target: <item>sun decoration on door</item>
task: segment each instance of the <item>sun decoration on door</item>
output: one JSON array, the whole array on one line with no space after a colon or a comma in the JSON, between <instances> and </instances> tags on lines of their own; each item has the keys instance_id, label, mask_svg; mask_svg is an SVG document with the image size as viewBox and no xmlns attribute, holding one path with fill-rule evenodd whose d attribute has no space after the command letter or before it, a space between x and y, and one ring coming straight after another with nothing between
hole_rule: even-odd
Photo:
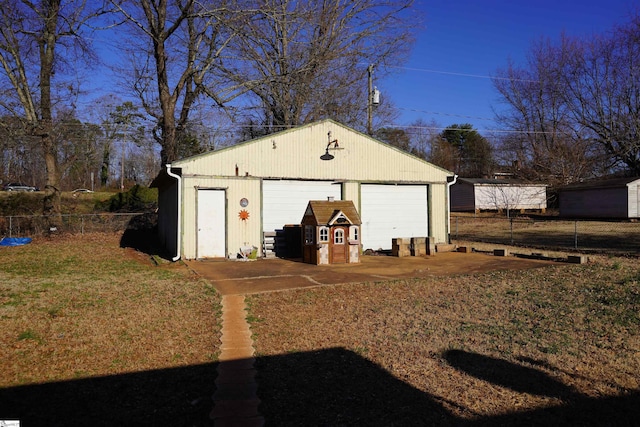
<instances>
[{"instance_id":1,"label":"sun decoration on door","mask_svg":"<svg viewBox=\"0 0 640 427\"><path fill-rule=\"evenodd\" d=\"M239 212L239 218L244 221L246 221L249 217L250 215L248 211L244 209Z\"/></svg>"}]
</instances>

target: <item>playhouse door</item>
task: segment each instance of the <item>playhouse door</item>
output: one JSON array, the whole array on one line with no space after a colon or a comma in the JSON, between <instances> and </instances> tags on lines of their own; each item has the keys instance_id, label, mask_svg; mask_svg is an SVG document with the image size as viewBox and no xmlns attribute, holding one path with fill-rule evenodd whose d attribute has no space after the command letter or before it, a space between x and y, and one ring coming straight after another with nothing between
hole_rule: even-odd
<instances>
[{"instance_id":1,"label":"playhouse door","mask_svg":"<svg viewBox=\"0 0 640 427\"><path fill-rule=\"evenodd\" d=\"M348 243L347 245L348 227L334 227L332 231L332 237L330 253L331 253L331 258L330 262L334 264L343 263L348 262Z\"/></svg>"}]
</instances>

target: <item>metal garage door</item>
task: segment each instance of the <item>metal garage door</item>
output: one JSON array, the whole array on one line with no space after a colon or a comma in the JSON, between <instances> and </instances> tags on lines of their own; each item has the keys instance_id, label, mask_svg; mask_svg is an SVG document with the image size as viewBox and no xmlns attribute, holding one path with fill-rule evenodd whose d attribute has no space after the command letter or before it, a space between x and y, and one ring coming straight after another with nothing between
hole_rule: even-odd
<instances>
[{"instance_id":1,"label":"metal garage door","mask_svg":"<svg viewBox=\"0 0 640 427\"><path fill-rule=\"evenodd\" d=\"M226 257L226 235L225 190L201 189L197 193L197 257L201 258L222 257Z\"/></svg>"},{"instance_id":2,"label":"metal garage door","mask_svg":"<svg viewBox=\"0 0 640 427\"><path fill-rule=\"evenodd\" d=\"M265 180L263 183L263 231L268 232L282 229L284 225L291 224L299 224L303 216L309 200L327 200L328 197L334 197L336 201L341 199L341 185L338 183L335 184L329 181L304 181L282 180Z\"/></svg>"},{"instance_id":3,"label":"metal garage door","mask_svg":"<svg viewBox=\"0 0 640 427\"><path fill-rule=\"evenodd\" d=\"M361 184L361 203L362 241L364 249L391 249L393 237L428 237L428 189L426 185L395 185Z\"/></svg>"}]
</instances>

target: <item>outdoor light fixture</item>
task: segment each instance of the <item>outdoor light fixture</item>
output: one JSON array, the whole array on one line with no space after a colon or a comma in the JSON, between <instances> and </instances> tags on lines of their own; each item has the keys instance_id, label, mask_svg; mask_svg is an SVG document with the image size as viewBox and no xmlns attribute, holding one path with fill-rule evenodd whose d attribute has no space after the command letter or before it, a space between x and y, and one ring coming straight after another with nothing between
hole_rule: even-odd
<instances>
[{"instance_id":1,"label":"outdoor light fixture","mask_svg":"<svg viewBox=\"0 0 640 427\"><path fill-rule=\"evenodd\" d=\"M319 157L323 160L330 160L334 159L334 156L329 153L328 150L328 146L325 153L325 154Z\"/></svg>"},{"instance_id":2,"label":"outdoor light fixture","mask_svg":"<svg viewBox=\"0 0 640 427\"><path fill-rule=\"evenodd\" d=\"M336 139L332 141L331 138L331 131L329 131L328 134L328 143L326 147L325 154L324 154L319 157L323 160L330 160L335 159L333 155L328 152L330 148L332 144L333 146L332 150L335 150L340 149L338 145L338 140Z\"/></svg>"}]
</instances>

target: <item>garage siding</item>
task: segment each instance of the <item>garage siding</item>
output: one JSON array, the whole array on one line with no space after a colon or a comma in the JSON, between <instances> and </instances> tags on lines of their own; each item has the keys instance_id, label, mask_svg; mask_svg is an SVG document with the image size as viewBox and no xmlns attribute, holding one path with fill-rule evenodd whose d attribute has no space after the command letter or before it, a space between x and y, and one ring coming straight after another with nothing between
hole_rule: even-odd
<instances>
[{"instance_id":1,"label":"garage siding","mask_svg":"<svg viewBox=\"0 0 640 427\"><path fill-rule=\"evenodd\" d=\"M462 181L451 186L450 192L451 202L451 211L458 212L463 212L468 211L472 212L476 209L475 194L475 188L474 184L463 182Z\"/></svg>"},{"instance_id":2,"label":"garage siding","mask_svg":"<svg viewBox=\"0 0 640 427\"><path fill-rule=\"evenodd\" d=\"M408 154L400 149L367 136L330 120L320 122L243 143L230 147L175 162L174 166L184 168L189 174L231 176L237 175L279 179L333 180L371 182L444 182L451 173ZM338 140L339 148L330 152L335 158L329 161L320 160L320 156L325 153L329 132L332 140Z\"/></svg>"},{"instance_id":3,"label":"garage siding","mask_svg":"<svg viewBox=\"0 0 640 427\"><path fill-rule=\"evenodd\" d=\"M241 246L251 245L261 248L261 225L260 180L250 177L243 177L230 179L201 177L197 178L185 177L183 181L183 225L182 229L183 237L183 258L188 259L195 259L197 255L197 191L204 189L224 189L226 194L227 212L226 222L227 244L228 256L234 259ZM249 218L243 222L239 216L240 210L246 210L249 214ZM248 201L248 206L242 207L239 201L245 197Z\"/></svg>"},{"instance_id":4,"label":"garage siding","mask_svg":"<svg viewBox=\"0 0 640 427\"><path fill-rule=\"evenodd\" d=\"M565 191L561 193L560 200L560 214L562 217L583 218L627 218L628 212L628 192L627 187L620 187L618 188L599 188L587 190Z\"/></svg>"}]
</instances>

